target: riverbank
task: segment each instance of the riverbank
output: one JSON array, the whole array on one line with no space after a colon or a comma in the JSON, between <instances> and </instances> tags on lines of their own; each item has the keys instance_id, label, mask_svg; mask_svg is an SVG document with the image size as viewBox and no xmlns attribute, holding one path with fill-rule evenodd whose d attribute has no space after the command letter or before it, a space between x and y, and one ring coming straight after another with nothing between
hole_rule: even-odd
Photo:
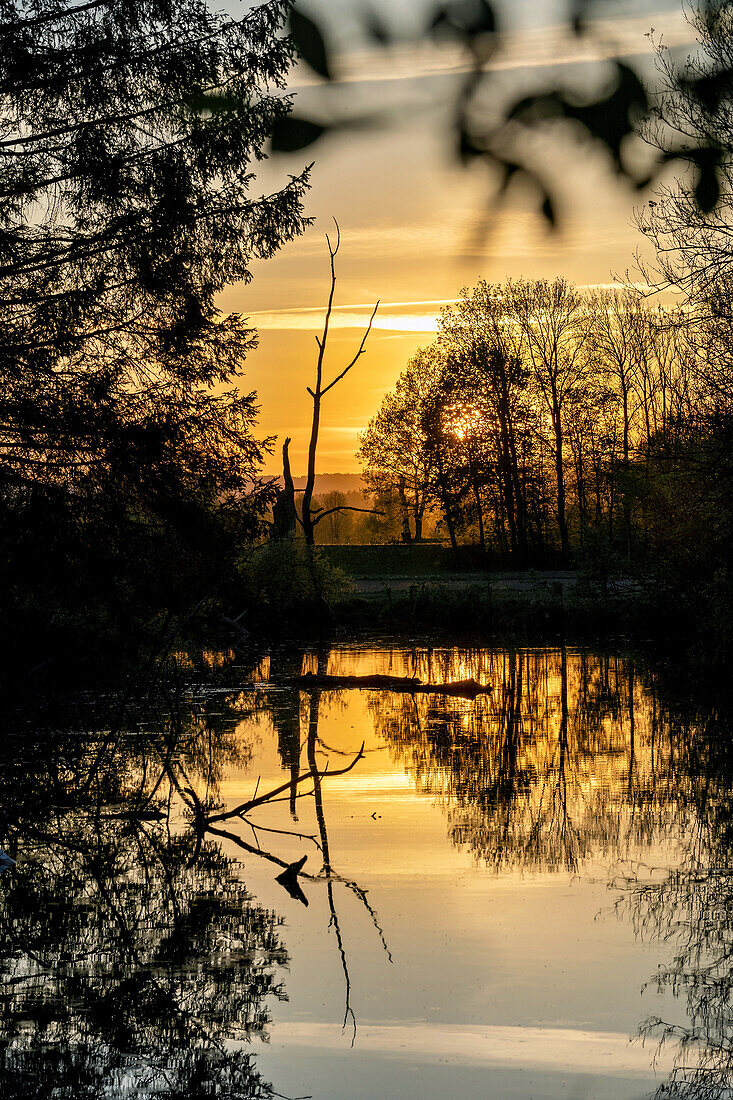
<instances>
[{"instance_id":1,"label":"riverbank","mask_svg":"<svg viewBox=\"0 0 733 1100\"><path fill-rule=\"evenodd\" d=\"M620 636L651 639L686 631L681 619L643 590L627 583L609 586L605 592L590 590L575 578L528 575L498 576L488 574L480 579L449 578L443 581L391 580L360 590L357 585L352 593L334 602L331 609L335 625L350 632L361 630L411 631L428 629L454 635L470 633L489 638L544 642L572 636L580 640L605 640Z\"/></svg>"},{"instance_id":2,"label":"riverbank","mask_svg":"<svg viewBox=\"0 0 733 1100\"><path fill-rule=\"evenodd\" d=\"M587 570L548 567L522 570L502 568L471 547L456 551L426 543L418 546L339 546L319 548L317 561L324 599L320 602L287 578L277 590L268 589L259 605L253 600L247 622L256 635L321 634L335 630L347 634L411 633L426 630L452 636L471 634L487 639L535 644L571 637L596 643L627 636L638 640L668 637L689 639L697 635L693 615L681 599L642 579L621 572L609 577L591 575ZM303 564L294 559L286 575L307 577Z\"/></svg>"},{"instance_id":3,"label":"riverbank","mask_svg":"<svg viewBox=\"0 0 733 1100\"><path fill-rule=\"evenodd\" d=\"M191 597L191 608L140 622L134 632L117 629L111 620L69 622L63 618L35 626L32 637L25 637L17 622L4 635L14 642L3 666L13 687L51 681L116 678L120 666L129 666L136 680L142 667L154 670L169 652L266 646L292 638L316 641L430 634L449 645L459 641L492 645L529 646L568 644L653 648L656 652L680 647L710 665L725 662L731 650L727 586L692 585L684 592L661 580L621 574L603 578L582 570L552 568L520 570L478 567L476 553L455 555L441 547L324 547L317 552L319 593L313 586L313 575L298 546L267 546L237 581L204 602Z\"/></svg>"}]
</instances>

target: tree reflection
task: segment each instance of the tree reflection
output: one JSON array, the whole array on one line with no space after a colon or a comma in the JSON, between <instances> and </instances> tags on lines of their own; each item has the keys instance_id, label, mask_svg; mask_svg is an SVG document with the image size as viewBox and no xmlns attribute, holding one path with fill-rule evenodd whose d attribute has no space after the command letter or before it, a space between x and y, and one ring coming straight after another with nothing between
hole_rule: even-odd
<instances>
[{"instance_id":1,"label":"tree reflection","mask_svg":"<svg viewBox=\"0 0 733 1100\"><path fill-rule=\"evenodd\" d=\"M10 731L0 772L3 842L18 860L17 868L0 879L0 968L4 975L0 1028L0 1090L3 1096L73 1098L132 1095L142 1098L211 1096L268 1097L273 1091L258 1075L246 1042L266 1029L268 999L283 995L275 972L287 959L278 935L278 917L254 903L217 843L184 826L174 767L210 799L226 762L247 752L222 726L222 716L177 706L146 715L154 732L147 733L141 714L119 699L107 715L114 727L104 735L82 732L95 715L85 705L63 716L67 728L45 727L41 716L31 738L21 730Z\"/></svg>"},{"instance_id":2,"label":"tree reflection","mask_svg":"<svg viewBox=\"0 0 733 1100\"><path fill-rule=\"evenodd\" d=\"M269 999L284 996L276 974L288 959L278 933L279 919L250 898L234 863L223 852L222 841L231 840L240 849L284 869L288 863L259 842L259 827L252 845L227 825L229 819L246 820L247 807L221 813L217 788L226 769L247 764L251 747L241 735L241 714L220 694L191 693L180 674L157 683L151 697L140 704L124 697L82 699L66 709L58 702L8 733L0 766L0 842L19 863L0 880L0 971L4 976L0 1026L0 1093L12 1097L87 1098L260 1097L277 1095L259 1076L247 1043L266 1031ZM347 982L347 1017L353 1019L346 954L337 914L321 784L332 771L316 764L318 699L313 699L306 772L297 775L301 745L285 745L296 773L286 785L294 802L307 779L315 796L319 835L311 840L322 852L331 915ZM265 791L251 802L260 806L274 795Z\"/></svg>"},{"instance_id":3,"label":"tree reflection","mask_svg":"<svg viewBox=\"0 0 733 1100\"><path fill-rule=\"evenodd\" d=\"M74 791L79 792L87 810L90 799L104 820L123 824L122 837L140 847L141 832L152 841L158 831L169 845L181 850L186 871L207 866L215 855L220 866L205 894L238 886L241 896L235 899L235 912L241 912L246 895L231 865L226 861L219 846L222 841L280 871L276 879L294 899L309 904L301 883L323 883L343 974L345 991L344 1028L351 1026L356 1037L356 1018L351 1005L351 983L345 938L338 910L337 889L351 892L365 909L390 960L389 952L376 913L360 884L339 874L334 868L327 830L324 789L330 777L348 774L363 756L363 746L334 767L328 763L333 752L322 744L318 731L322 698L332 707L339 701L332 693L288 689L276 695L226 690L217 674L209 688L179 675L156 682L162 705L140 726L140 707L130 710L138 722L134 735L129 729L129 714L88 753L89 767L72 776L64 762L54 772L64 791L63 809L75 805ZM271 719L289 779L270 790L260 791L259 779L252 798L227 810L218 801L219 783L227 771L250 764L250 738L263 713ZM264 825L252 815L256 809L287 799L294 820L299 799L313 800L316 828L315 834ZM291 864L277 852L285 838L311 844L321 859L321 869L304 870L305 856ZM304 655L292 651L269 656L269 676L300 671ZM249 1037L267 1021L263 1008L261 1026L239 1006L234 1013L241 1029L225 1041ZM269 972L280 961L274 949L264 960L262 945L251 948ZM254 985L251 991L261 999L282 993L273 978L260 990ZM317 669L328 659L325 650L314 658ZM251 670L256 681L265 667L261 664ZM55 843L59 814L49 832ZM153 845L158 857L164 848L158 838ZM223 1025L226 1016L217 1011L216 1020ZM242 824L251 832L251 838L241 834ZM265 1088L253 1072L258 1089Z\"/></svg>"},{"instance_id":4,"label":"tree reflection","mask_svg":"<svg viewBox=\"0 0 733 1100\"><path fill-rule=\"evenodd\" d=\"M730 723L719 711L712 718L678 719L685 736L682 742L682 764L698 780L689 792L695 808L694 827L690 832L685 864L671 871L637 867L619 879L619 912L628 915L639 938L672 944L673 962L659 968L650 983L661 991L668 990L685 1005L686 1019L676 1021L652 1016L639 1029L643 1038L676 1044L676 1066L669 1080L660 1085L655 1096L691 1100L720 1100L733 1094L733 870L730 866L731 823L733 819L733 743Z\"/></svg>"},{"instance_id":5,"label":"tree reflection","mask_svg":"<svg viewBox=\"0 0 733 1100\"><path fill-rule=\"evenodd\" d=\"M249 821L248 815L257 805L280 795L288 788L291 814L295 819L296 799L304 797L312 797L318 836L306 838L314 842L320 853L322 864L317 876L298 869L305 881L325 880L330 929L334 932L343 975L345 992L343 1028L352 1027L352 1047L357 1035L357 1022L351 999L352 987L346 945L337 905L336 886L342 886L357 898L367 913L390 962L392 957L376 912L367 897L367 892L356 882L337 873L332 862L323 794L323 779L348 774L364 756L364 743L343 767L331 768L327 762L332 753L343 754L324 743L319 734L319 722L323 703L330 711L340 705L339 692L324 691L316 685L304 691L292 684L277 695L266 694L258 703L269 714L278 739L278 747L283 768L290 773L289 781L262 796L207 819L206 825L209 832L226 836L242 847L248 847L242 839L219 830L217 823L238 818ZM289 681L299 676L308 660L304 651L293 650L285 662L278 653L270 665L271 683L285 672ZM290 865L278 879L291 895L307 905L307 898L293 876L286 876L295 865ZM314 654L314 672L320 676L327 668L329 655L327 650L321 649ZM277 856L259 851L268 860L286 866ZM304 719L306 734L304 741L301 732L301 712ZM301 757L304 752L307 767L301 771ZM303 838L304 834L290 833Z\"/></svg>"},{"instance_id":6,"label":"tree reflection","mask_svg":"<svg viewBox=\"0 0 733 1100\"><path fill-rule=\"evenodd\" d=\"M439 683L472 678L495 689L472 700L449 695L368 691L361 696L377 732L414 782L446 812L451 840L492 869L571 870L595 859L644 858L680 867L674 874L625 882L624 899L640 933L675 939L678 957L657 980L687 1000L689 1022L650 1021L647 1034L668 1033L682 1040L683 1062L658 1095L711 1100L733 1085L730 949L733 933L733 875L726 867L733 817L731 728L719 710L684 711L658 674L628 658L597 656L560 647L551 651L435 649L274 653L269 662L270 685L260 687L255 672L238 668L232 690L222 669L208 686L179 673L168 675L144 696L79 699L21 719L9 715L0 756L0 843L19 864L0 878L0 970L4 977L0 1025L0 1087L3 1095L73 1098L266 1097L276 1094L258 1075L247 1041L266 1032L269 1002L282 994L276 974L286 958L275 916L250 898L225 848L268 864L291 895L303 902L321 889L344 979L344 1026L356 1033L347 931L338 909L349 892L359 899L387 950L376 913L362 887L337 872L327 821L328 777L351 773L366 750L334 748L321 731L323 717L344 705L344 693L297 685L299 673L385 672ZM248 767L257 730L272 728L285 774L270 790L257 787L247 801L225 807L220 800L220 781L233 770ZM296 820L260 819L256 811L277 801L295 813L305 799L313 805L312 833Z\"/></svg>"},{"instance_id":7,"label":"tree reflection","mask_svg":"<svg viewBox=\"0 0 733 1100\"><path fill-rule=\"evenodd\" d=\"M494 685L494 694L469 701L449 697L373 692L365 696L374 726L421 791L431 795L447 815L451 840L494 869L576 870L586 861L602 859L637 869L616 882L624 889L620 909L629 914L639 935L675 945L673 962L657 971L652 983L680 998L686 1010L680 1020L652 1018L641 1028L643 1036L677 1043L679 1054L673 1075L657 1089L658 1100L720 1100L733 1094L733 877L729 857L733 828L733 741L728 708L718 700L700 699L689 683L629 659L559 649L555 651L419 650L380 651L378 668L435 682L471 677ZM336 674L352 672L351 661L359 659L361 671L373 671L367 659L331 653L329 669ZM648 874L641 861L676 869Z\"/></svg>"},{"instance_id":8,"label":"tree reflection","mask_svg":"<svg viewBox=\"0 0 733 1100\"><path fill-rule=\"evenodd\" d=\"M571 652L562 647L555 651L446 651L438 655L421 655L416 663L448 680L468 676L494 684L494 694L473 700L389 696L371 700L375 727L406 766L420 790L433 796L446 811L452 841L496 869L576 870L584 860L622 857L634 847L651 845L668 822L670 806L677 805L677 832L683 835L687 817L684 785L680 788L676 765L676 731L669 722L661 729L653 680L641 685L634 661Z\"/></svg>"},{"instance_id":9,"label":"tree reflection","mask_svg":"<svg viewBox=\"0 0 733 1100\"><path fill-rule=\"evenodd\" d=\"M59 840L25 856L16 873L4 879L0 896L0 957L6 977L2 1010L2 1090L4 1096L95 1097L130 1093L143 1098L210 1095L265 1096L272 1094L255 1072L250 1054L241 1044L266 1024L265 998L279 992L272 968L285 960L273 915L253 904L214 844L204 846L195 865L190 866L191 838L167 839L158 826L130 829L115 823L77 820L67 823Z\"/></svg>"}]
</instances>

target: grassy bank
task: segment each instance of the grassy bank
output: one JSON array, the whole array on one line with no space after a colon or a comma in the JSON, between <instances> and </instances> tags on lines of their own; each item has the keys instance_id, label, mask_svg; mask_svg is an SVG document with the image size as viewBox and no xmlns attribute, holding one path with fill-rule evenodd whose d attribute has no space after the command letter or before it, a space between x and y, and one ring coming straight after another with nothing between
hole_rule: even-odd
<instances>
[{"instance_id":1,"label":"grassy bank","mask_svg":"<svg viewBox=\"0 0 733 1100\"><path fill-rule=\"evenodd\" d=\"M539 644L565 637L598 642L621 636L648 639L694 640L698 629L693 608L651 584L622 574L608 580L570 569L501 570L487 567L486 559L473 550L455 554L443 547L428 544L421 546L359 546L318 548L320 602L297 546L266 549L261 568L252 569L247 624L255 637L320 635L336 630L343 634L428 632L441 637L471 634L482 638Z\"/></svg>"},{"instance_id":2,"label":"grassy bank","mask_svg":"<svg viewBox=\"0 0 733 1100\"><path fill-rule=\"evenodd\" d=\"M543 568L521 570L506 568L471 546L454 551L441 545L353 546L322 547L319 552L326 569L339 571L346 577L349 590L331 602L336 624L352 631L362 628L406 631L421 630L477 633L494 636L520 636L540 640L570 634L596 639L619 634L654 636L684 629L677 609L670 615L669 602L635 580L621 576L603 582L578 570L558 568L548 561Z\"/></svg>"},{"instance_id":3,"label":"grassy bank","mask_svg":"<svg viewBox=\"0 0 733 1100\"><path fill-rule=\"evenodd\" d=\"M539 642L569 636L579 639L597 640L622 635L649 639L691 634L678 615L671 616L665 606L641 591L627 592L593 593L578 586L569 592L558 582L537 582L519 590L494 586L489 576L482 582L454 589L432 583L415 583L406 590L393 591L388 585L381 593L364 596L353 594L336 602L332 609L336 624L350 631L362 629L413 632L417 630L455 634L470 633L499 639L508 638Z\"/></svg>"},{"instance_id":4,"label":"grassy bank","mask_svg":"<svg viewBox=\"0 0 733 1100\"><path fill-rule=\"evenodd\" d=\"M499 555L483 553L478 547L462 546L454 550L439 543L424 542L407 544L393 543L378 545L328 545L319 547L319 554L331 565L354 577L394 576L409 575L415 578L423 578L434 575L439 576L451 573L466 573L483 574L488 571L499 572L515 570L516 566L505 564ZM543 571L557 568L560 560L549 557L538 567Z\"/></svg>"}]
</instances>

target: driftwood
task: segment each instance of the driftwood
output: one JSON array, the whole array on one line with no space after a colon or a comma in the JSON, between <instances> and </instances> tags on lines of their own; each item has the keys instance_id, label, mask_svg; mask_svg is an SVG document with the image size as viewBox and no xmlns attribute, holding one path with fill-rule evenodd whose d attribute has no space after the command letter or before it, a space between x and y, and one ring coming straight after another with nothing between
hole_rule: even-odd
<instances>
[{"instance_id":1,"label":"driftwood","mask_svg":"<svg viewBox=\"0 0 733 1100\"><path fill-rule=\"evenodd\" d=\"M481 684L473 679L440 684L426 684L418 678L383 675L378 674L361 676L353 675L343 675L337 676L311 673L307 673L286 682L304 690L320 689L325 690L356 689L369 690L383 690L413 694L417 693L459 697L472 699L492 691L491 686Z\"/></svg>"}]
</instances>

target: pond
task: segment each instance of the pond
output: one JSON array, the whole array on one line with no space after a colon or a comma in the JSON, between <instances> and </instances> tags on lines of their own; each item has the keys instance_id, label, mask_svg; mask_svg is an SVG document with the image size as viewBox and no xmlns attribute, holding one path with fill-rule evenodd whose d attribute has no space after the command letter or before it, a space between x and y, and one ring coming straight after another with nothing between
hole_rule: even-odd
<instances>
[{"instance_id":1,"label":"pond","mask_svg":"<svg viewBox=\"0 0 733 1100\"><path fill-rule=\"evenodd\" d=\"M0 879L0 965L3 983L0 1083L2 1097L305 1097L328 1100L457 1096L634 1100L651 1095L717 1099L733 1095L733 869L728 865L733 822L733 746L725 707L713 692L703 699L668 665L586 650L431 647L423 642L288 648L251 658L206 653L202 664L179 656L173 673L125 692L56 698L10 718L0 781L5 868ZM389 675L388 686L365 688L349 677Z\"/></svg>"}]
</instances>

